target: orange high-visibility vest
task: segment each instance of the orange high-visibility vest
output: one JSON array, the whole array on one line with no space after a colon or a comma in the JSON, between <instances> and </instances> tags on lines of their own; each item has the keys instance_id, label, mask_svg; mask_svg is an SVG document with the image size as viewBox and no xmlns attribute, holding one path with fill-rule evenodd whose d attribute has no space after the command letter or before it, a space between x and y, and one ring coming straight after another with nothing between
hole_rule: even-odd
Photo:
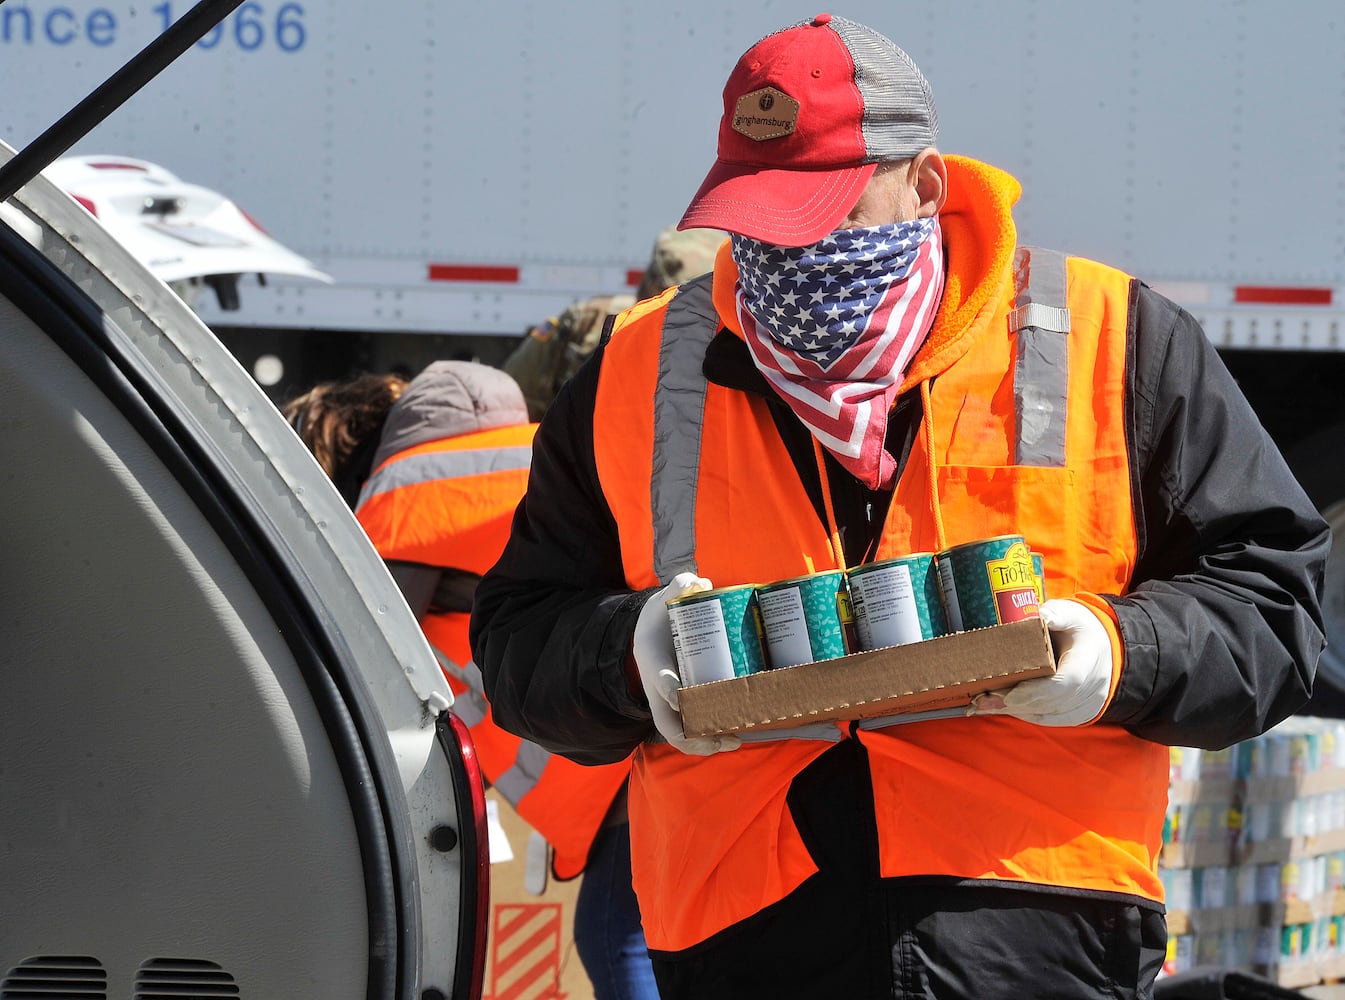
<instances>
[{"instance_id":1,"label":"orange high-visibility vest","mask_svg":"<svg viewBox=\"0 0 1345 1000\"><path fill-rule=\"evenodd\" d=\"M463 569L481 575L495 562L507 541L512 515L525 490L535 423L440 439L403 450L383 462L367 480L356 516L384 559ZM595 767L581 766L509 733L495 725L484 695L480 671L471 659L468 613L430 613L422 621L422 626L455 695L454 711L469 726L484 775L525 821L541 833L554 848L553 867L557 879L573 878L583 870L593 841L610 806L628 774L629 762Z\"/></svg>"},{"instance_id":2,"label":"orange high-visibility vest","mask_svg":"<svg viewBox=\"0 0 1345 1000\"><path fill-rule=\"evenodd\" d=\"M1016 532L1044 557L1047 597L1074 597L1093 607L1112 632L1117 677L1122 653L1114 621L1097 595L1125 593L1137 553L1123 407L1130 278L1093 262L1056 257L1059 304L1036 301L1022 289L1032 258L1015 252L1010 211L1017 183L994 168L949 156L950 199L940 217L948 246L948 279L940 316L902 386L926 394L921 431L895 488L877 559ZM720 586L777 581L841 564L761 398L707 382L701 371L706 345L722 326L739 335L732 299L736 270L725 248L711 282L697 281L622 314L605 351L594 418L597 471L619 531L627 583L639 590L691 569ZM956 876L1163 899L1156 869L1167 790L1168 751L1111 725L1055 729L984 715L858 732L870 756L882 876ZM634 878L648 944L658 950L684 950L783 898L816 871L785 804L792 779L831 744L795 738L697 758L653 743L638 750L630 790Z\"/></svg>"}]
</instances>

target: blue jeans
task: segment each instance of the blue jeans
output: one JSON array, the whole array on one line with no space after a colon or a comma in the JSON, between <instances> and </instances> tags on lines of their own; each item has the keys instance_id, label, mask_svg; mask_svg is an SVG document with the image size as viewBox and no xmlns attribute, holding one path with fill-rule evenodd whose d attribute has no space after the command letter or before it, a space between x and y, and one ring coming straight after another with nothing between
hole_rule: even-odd
<instances>
[{"instance_id":1,"label":"blue jeans","mask_svg":"<svg viewBox=\"0 0 1345 1000\"><path fill-rule=\"evenodd\" d=\"M628 823L619 823L600 830L592 849L576 899L574 923L574 938L577 952L593 986L595 1000L657 1000L658 993L642 929L639 909L631 881L631 853Z\"/></svg>"}]
</instances>

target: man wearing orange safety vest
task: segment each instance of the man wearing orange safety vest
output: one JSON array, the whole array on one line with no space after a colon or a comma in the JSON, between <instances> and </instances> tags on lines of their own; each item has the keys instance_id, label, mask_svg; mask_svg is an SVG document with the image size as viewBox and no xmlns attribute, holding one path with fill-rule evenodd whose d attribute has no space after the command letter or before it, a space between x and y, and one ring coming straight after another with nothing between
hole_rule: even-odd
<instances>
[{"instance_id":1,"label":"man wearing orange safety vest","mask_svg":"<svg viewBox=\"0 0 1345 1000\"><path fill-rule=\"evenodd\" d=\"M471 638L499 724L584 763L618 760L636 748L629 803L635 883L661 993L665 998L810 997L1148 997L1164 956L1166 932L1158 866L1171 745L1221 747L1264 731L1307 701L1323 639L1319 600L1328 533L1192 317L1133 278L1098 263L1018 246L1012 212L1020 185L997 167L937 151L937 117L929 84L907 55L873 29L825 14L764 37L740 59L725 86L718 159L681 222L729 231L712 274L629 309L541 422L531 480L505 552L478 589ZM1004 534L1021 534L1045 563L1044 618L1059 659L1057 673L984 696L956 717L809 725L767 741L683 736L666 600L690 584L758 584Z\"/></svg>"},{"instance_id":2,"label":"man wearing orange safety vest","mask_svg":"<svg viewBox=\"0 0 1345 1000\"><path fill-rule=\"evenodd\" d=\"M586 768L496 727L468 644L467 631L473 593L479 579L499 555L508 535L510 518L526 487L535 425L529 422L522 392L510 376L486 365L460 361L435 361L409 383L387 414L370 473L359 495L355 514L406 594L455 694L454 711L469 725L484 775L523 819L544 835L554 850L552 866L558 879L572 879L584 869L591 847L629 772L626 762Z\"/></svg>"}]
</instances>

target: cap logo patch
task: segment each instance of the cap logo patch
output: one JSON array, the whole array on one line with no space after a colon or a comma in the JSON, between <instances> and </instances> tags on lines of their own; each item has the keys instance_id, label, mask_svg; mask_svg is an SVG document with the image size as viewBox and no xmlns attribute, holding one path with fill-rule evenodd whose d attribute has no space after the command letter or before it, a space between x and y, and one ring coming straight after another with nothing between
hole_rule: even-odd
<instances>
[{"instance_id":1,"label":"cap logo patch","mask_svg":"<svg viewBox=\"0 0 1345 1000\"><path fill-rule=\"evenodd\" d=\"M790 135L795 131L800 103L774 87L767 87L742 95L737 101L731 126L733 130L755 141L761 141Z\"/></svg>"}]
</instances>

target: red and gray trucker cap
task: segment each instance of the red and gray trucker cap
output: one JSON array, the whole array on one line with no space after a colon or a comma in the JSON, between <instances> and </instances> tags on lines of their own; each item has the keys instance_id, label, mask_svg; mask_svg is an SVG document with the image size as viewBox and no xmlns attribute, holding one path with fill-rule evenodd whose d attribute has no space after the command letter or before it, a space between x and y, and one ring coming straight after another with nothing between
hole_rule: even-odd
<instances>
[{"instance_id":1,"label":"red and gray trucker cap","mask_svg":"<svg viewBox=\"0 0 1345 1000\"><path fill-rule=\"evenodd\" d=\"M806 246L835 229L854 205L880 161L907 159L937 141L938 121L931 88L916 64L888 38L861 24L824 13L764 37L740 57L723 91L724 111L719 130L717 159L677 227L713 227L781 246Z\"/></svg>"}]
</instances>

